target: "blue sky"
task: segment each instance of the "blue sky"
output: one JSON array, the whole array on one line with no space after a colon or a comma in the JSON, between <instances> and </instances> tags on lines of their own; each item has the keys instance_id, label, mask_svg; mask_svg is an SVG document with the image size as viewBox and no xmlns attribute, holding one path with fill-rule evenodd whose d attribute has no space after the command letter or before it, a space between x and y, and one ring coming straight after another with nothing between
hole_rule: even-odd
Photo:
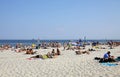
<instances>
[{"instance_id":1,"label":"blue sky","mask_svg":"<svg viewBox=\"0 0 120 77\"><path fill-rule=\"evenodd\" d=\"M81 38L81 39L85 36L89 39L120 39L120 0L0 0L0 39L39 39L37 38L44 39L76 39Z\"/></svg>"}]
</instances>

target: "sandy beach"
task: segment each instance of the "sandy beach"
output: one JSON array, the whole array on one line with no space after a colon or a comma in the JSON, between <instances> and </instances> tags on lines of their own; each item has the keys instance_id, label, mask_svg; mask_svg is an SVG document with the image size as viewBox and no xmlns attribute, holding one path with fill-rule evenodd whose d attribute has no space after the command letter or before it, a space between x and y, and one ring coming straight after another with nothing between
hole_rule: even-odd
<instances>
[{"instance_id":1,"label":"sandy beach","mask_svg":"<svg viewBox=\"0 0 120 77\"><path fill-rule=\"evenodd\" d=\"M120 0L0 0L0 77L120 77Z\"/></svg>"},{"instance_id":2,"label":"sandy beach","mask_svg":"<svg viewBox=\"0 0 120 77\"><path fill-rule=\"evenodd\" d=\"M105 66L101 65L98 61L94 60L94 57L102 57L104 53L108 51L108 50L111 51L111 55L114 55L116 57L120 56L120 47L116 47L113 49L97 49L97 51L93 51L88 55L89 54L76 55L74 51L70 50L67 50L63 51L63 48L60 48L61 53L62 55L55 57L57 58L49 59L44 59L46 60L38 59L34 59L30 60L26 59L34 55L27 55L23 52L17 53L13 51L9 50L7 50L0 52L0 77L120 77L120 65L119 61L117 66ZM38 51L37 54L43 54L47 53L47 52L52 50L52 48L48 48L50 49L42 49L36 50L34 51Z\"/></svg>"}]
</instances>

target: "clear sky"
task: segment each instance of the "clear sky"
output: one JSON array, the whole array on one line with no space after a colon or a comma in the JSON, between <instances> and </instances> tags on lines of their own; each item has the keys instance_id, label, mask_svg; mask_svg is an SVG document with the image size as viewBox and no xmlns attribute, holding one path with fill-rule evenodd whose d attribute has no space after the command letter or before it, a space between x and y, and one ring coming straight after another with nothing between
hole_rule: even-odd
<instances>
[{"instance_id":1,"label":"clear sky","mask_svg":"<svg viewBox=\"0 0 120 77\"><path fill-rule=\"evenodd\" d=\"M76 39L81 38L81 39L85 36L89 39L120 39L120 0L0 0L0 39L39 39Z\"/></svg>"}]
</instances>

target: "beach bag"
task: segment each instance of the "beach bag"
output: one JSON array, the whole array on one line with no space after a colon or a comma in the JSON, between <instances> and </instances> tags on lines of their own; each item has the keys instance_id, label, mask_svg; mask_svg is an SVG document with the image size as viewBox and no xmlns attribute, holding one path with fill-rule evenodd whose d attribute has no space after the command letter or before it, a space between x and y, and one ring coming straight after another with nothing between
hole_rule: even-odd
<instances>
[{"instance_id":1,"label":"beach bag","mask_svg":"<svg viewBox=\"0 0 120 77\"><path fill-rule=\"evenodd\" d=\"M103 58L101 58L99 62L100 63L105 62Z\"/></svg>"},{"instance_id":2,"label":"beach bag","mask_svg":"<svg viewBox=\"0 0 120 77\"><path fill-rule=\"evenodd\" d=\"M97 57L93 58L96 60L100 60L102 58Z\"/></svg>"}]
</instances>

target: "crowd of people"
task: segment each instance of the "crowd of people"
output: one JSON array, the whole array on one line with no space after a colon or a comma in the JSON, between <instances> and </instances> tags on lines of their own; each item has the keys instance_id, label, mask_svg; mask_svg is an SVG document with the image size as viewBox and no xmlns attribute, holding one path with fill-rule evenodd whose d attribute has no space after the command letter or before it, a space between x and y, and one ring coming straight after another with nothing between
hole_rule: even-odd
<instances>
[{"instance_id":1,"label":"crowd of people","mask_svg":"<svg viewBox=\"0 0 120 77\"><path fill-rule=\"evenodd\" d=\"M85 45L82 45L81 47L80 43L77 42L76 45L73 45L71 42L62 44L58 42L53 42L47 43L43 42L43 43L37 45L33 44L30 46L31 45L27 46L24 46L24 45L20 43L19 43L15 45L17 46L13 47L10 45L9 44L5 45L1 45L0 47L0 51L5 50L11 49L12 51L19 52L24 52L26 54L32 54L30 55L36 54L37 51L34 51L34 49L46 49L50 48L48 47L53 48L51 52L47 52L49 53L42 55L44 54L40 55L42 54L39 55L33 56L30 58L43 58L41 59L49 58L53 58L59 55L61 55L61 53L59 49L61 47L63 47L63 51L66 50L66 51L69 50L75 51L76 56L77 55L86 54L90 54L90 51L95 51L94 47L98 46L101 44L98 42L94 42L91 44L92 48L87 50L83 50L85 49ZM104 54L103 58L95 58L101 60L98 62L113 62L115 61L114 56L111 56L110 53L111 53L109 50L108 52ZM113 46L117 46L120 45L120 42L113 42L111 41L106 44L107 45L110 47L111 50L113 47ZM57 49L56 53L55 50L55 49Z\"/></svg>"},{"instance_id":2,"label":"crowd of people","mask_svg":"<svg viewBox=\"0 0 120 77\"><path fill-rule=\"evenodd\" d=\"M1 51L10 49L11 47L11 45L7 44L5 45L1 45L0 48Z\"/></svg>"},{"instance_id":3,"label":"crowd of people","mask_svg":"<svg viewBox=\"0 0 120 77\"><path fill-rule=\"evenodd\" d=\"M57 47L57 51L55 53L55 49L52 49L52 51L47 53L48 54L40 55L42 54L34 56L30 57L32 58L39 58L44 59L51 58L55 58L57 56L61 55L61 53L59 49Z\"/></svg>"}]
</instances>

